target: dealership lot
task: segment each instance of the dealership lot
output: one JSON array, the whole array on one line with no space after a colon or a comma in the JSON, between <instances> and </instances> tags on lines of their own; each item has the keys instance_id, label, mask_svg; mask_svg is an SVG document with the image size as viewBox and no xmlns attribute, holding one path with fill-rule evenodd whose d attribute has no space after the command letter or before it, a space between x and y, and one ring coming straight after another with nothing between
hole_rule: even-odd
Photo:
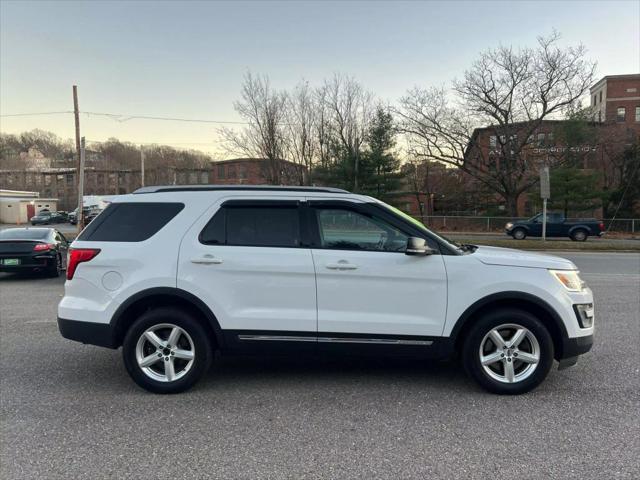
<instances>
[{"instance_id":1,"label":"dealership lot","mask_svg":"<svg viewBox=\"0 0 640 480\"><path fill-rule=\"evenodd\" d=\"M0 478L192 478L208 476L222 478L468 478L505 477L532 478L638 478L640 471L640 364L638 358L640 335L640 255L631 253L559 253L576 262L597 300L597 331L595 348L570 369L553 372L535 392L519 397L499 397L483 392L465 377L458 364L381 359L226 359L217 363L202 383L188 393L172 396L155 396L137 388L125 372L119 352L81 345L60 338L55 321L56 304L63 294L63 280L0 275L0 357L3 367L0 376L1 413Z\"/></svg>"}]
</instances>

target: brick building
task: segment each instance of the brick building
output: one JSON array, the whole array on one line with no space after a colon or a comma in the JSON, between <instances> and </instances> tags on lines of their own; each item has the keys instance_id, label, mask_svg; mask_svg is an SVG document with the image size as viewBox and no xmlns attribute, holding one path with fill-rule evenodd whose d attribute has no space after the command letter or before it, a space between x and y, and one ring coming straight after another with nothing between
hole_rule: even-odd
<instances>
[{"instance_id":1,"label":"brick building","mask_svg":"<svg viewBox=\"0 0 640 480\"><path fill-rule=\"evenodd\" d=\"M605 76L590 89L591 117L595 121L591 124L593 135L580 145L567 146L558 136L558 132L566 120L544 120L535 129L531 129L532 123L526 122L511 125L507 136L496 125L475 129L469 147L465 153L465 161L474 162L486 170L506 168L501 164L505 161L503 152L509 148L510 142L519 143L526 141L521 160L527 169L526 176L536 177L541 166L562 162L569 154L580 163L583 169L598 172L602 183L601 187L606 189L615 187L621 181L619 172L616 167L616 159L620 157L624 149L638 142L640 134L640 74ZM536 195L524 193L519 197L517 205L518 216L530 215L536 211L538 201ZM575 212L587 215L602 215L602 210L593 212Z\"/></svg>"},{"instance_id":2,"label":"brick building","mask_svg":"<svg viewBox=\"0 0 640 480\"><path fill-rule=\"evenodd\" d=\"M299 164L284 160L271 161L267 159L253 158L241 158L235 159L211 162L211 183L223 185L234 184L259 185L263 184L282 185L304 185L307 174L307 169Z\"/></svg>"},{"instance_id":3,"label":"brick building","mask_svg":"<svg viewBox=\"0 0 640 480\"><path fill-rule=\"evenodd\" d=\"M59 167L53 168L10 170L0 170L0 184L4 188L15 190L26 190L38 192L42 197L54 197L59 199L57 207L61 210L74 210L77 205L77 173L74 167ZM141 170L119 169L119 170L101 169L88 166L85 170L84 195L116 195L130 193L141 186ZM202 169L184 169L169 168L145 170L145 181L146 185L161 184L205 184L209 183L210 170L206 168Z\"/></svg>"},{"instance_id":4,"label":"brick building","mask_svg":"<svg viewBox=\"0 0 640 480\"><path fill-rule=\"evenodd\" d=\"M282 160L273 163L263 159L249 159L245 158L221 161L212 161L209 167L201 168L178 168L170 167L145 170L145 185L242 184L255 185L258 184L303 185L307 174L306 169L294 163ZM4 188L15 190L25 190L37 192L43 197L59 199L57 207L61 210L73 210L77 205L77 175L75 167L41 167L52 163L41 159L42 165L20 169L0 169L0 185ZM84 195L115 195L131 193L142 185L140 169L107 169L89 165L85 170Z\"/></svg>"},{"instance_id":5,"label":"brick building","mask_svg":"<svg viewBox=\"0 0 640 480\"><path fill-rule=\"evenodd\" d=\"M617 75L605 76L590 89L591 100L590 104L593 111L593 117L595 121L603 123L613 123L625 125L631 128L636 129L640 128L640 74L632 74L628 75Z\"/></svg>"}]
</instances>

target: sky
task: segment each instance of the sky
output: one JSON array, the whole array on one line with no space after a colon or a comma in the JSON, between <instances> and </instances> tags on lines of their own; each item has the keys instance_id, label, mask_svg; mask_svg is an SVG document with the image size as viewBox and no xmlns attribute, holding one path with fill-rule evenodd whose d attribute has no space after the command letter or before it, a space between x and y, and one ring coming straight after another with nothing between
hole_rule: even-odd
<instances>
[{"instance_id":1,"label":"sky","mask_svg":"<svg viewBox=\"0 0 640 480\"><path fill-rule=\"evenodd\" d=\"M26 113L72 111L72 85L78 85L80 111L122 114L123 118L81 114L81 134L93 142L113 137L142 144L159 142L181 148L196 148L224 158L215 124L126 119L130 115L230 121L240 120L232 105L238 99L243 76L249 71L269 76L274 88L290 88L303 79L317 86L335 73L352 76L386 102L396 102L410 87L447 86L453 79L460 78L481 51L500 45L534 46L537 36L560 31L563 45L585 44L590 59L598 62L597 76L640 72L640 0L618 1L452 1L446 2L322 1L249 2L155 1L130 2L120 1L48 1L40 2L0 0L0 116L0 132L13 133L40 128L70 139L74 134L73 115L5 116Z\"/></svg>"}]
</instances>

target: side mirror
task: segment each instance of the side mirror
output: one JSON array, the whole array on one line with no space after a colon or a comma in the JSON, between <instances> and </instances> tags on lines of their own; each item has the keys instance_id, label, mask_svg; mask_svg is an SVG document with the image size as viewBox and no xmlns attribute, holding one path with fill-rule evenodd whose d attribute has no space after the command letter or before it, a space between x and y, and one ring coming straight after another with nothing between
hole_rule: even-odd
<instances>
[{"instance_id":1,"label":"side mirror","mask_svg":"<svg viewBox=\"0 0 640 480\"><path fill-rule=\"evenodd\" d=\"M434 253L434 251L426 245L426 240L422 238L416 237L409 237L407 241L407 246L405 252L406 255L412 255L421 256L430 255Z\"/></svg>"}]
</instances>

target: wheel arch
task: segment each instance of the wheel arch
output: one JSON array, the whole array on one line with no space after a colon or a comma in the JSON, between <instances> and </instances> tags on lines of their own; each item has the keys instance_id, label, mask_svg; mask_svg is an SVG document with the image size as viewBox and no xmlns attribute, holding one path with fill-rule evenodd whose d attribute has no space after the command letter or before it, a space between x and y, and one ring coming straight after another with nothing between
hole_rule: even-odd
<instances>
[{"instance_id":1,"label":"wheel arch","mask_svg":"<svg viewBox=\"0 0 640 480\"><path fill-rule=\"evenodd\" d=\"M450 335L454 342L455 348L458 352L466 335L472 326L474 319L492 310L500 308L515 308L526 311L536 316L547 328L553 340L555 358L562 358L565 340L569 335L559 314L544 300L534 295L523 292L510 291L489 295L475 302L464 311L457 321Z\"/></svg>"},{"instance_id":2,"label":"wheel arch","mask_svg":"<svg viewBox=\"0 0 640 480\"><path fill-rule=\"evenodd\" d=\"M169 287L155 287L136 293L121 304L114 314L110 322L113 333L113 341L116 348L122 344L129 326L144 312L150 309L163 306L171 306L181 308L191 313L202 322L211 340L219 347L224 346L224 338L218 321L214 314L204 302L192 294L182 289Z\"/></svg>"}]
</instances>

